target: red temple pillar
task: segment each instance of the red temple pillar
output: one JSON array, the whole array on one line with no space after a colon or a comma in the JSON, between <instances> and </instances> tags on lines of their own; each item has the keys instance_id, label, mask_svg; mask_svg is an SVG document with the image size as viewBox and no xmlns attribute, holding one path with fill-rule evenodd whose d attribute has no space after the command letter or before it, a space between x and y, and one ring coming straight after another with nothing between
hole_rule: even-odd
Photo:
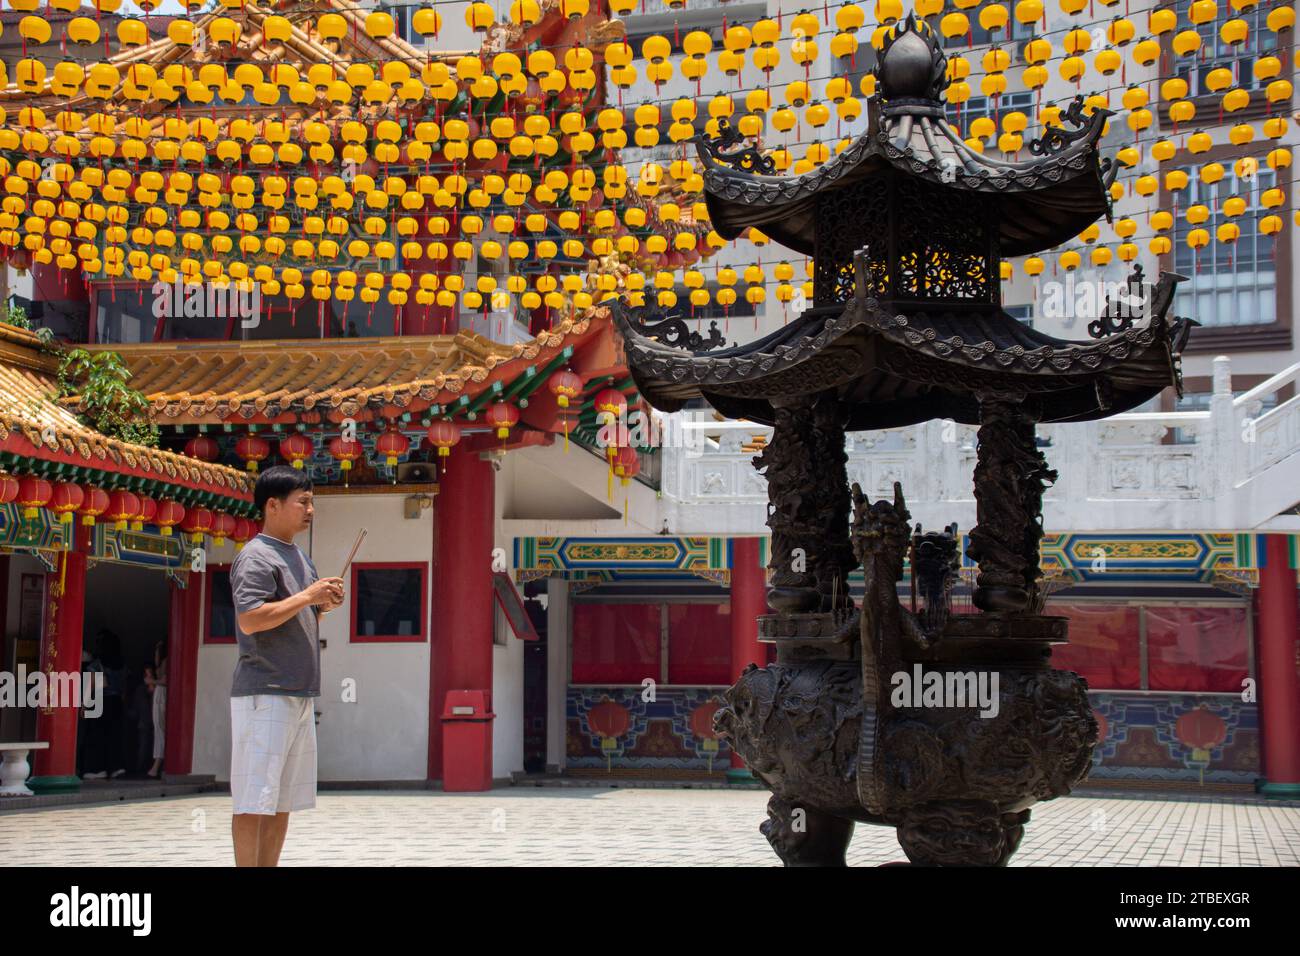
<instances>
[{"instance_id":1,"label":"red temple pillar","mask_svg":"<svg viewBox=\"0 0 1300 956\"><path fill-rule=\"evenodd\" d=\"M164 770L169 776L191 774L192 768L197 688L197 667L205 577L196 573L189 573L186 587L180 588L174 580L169 582L170 601L167 675L168 683L166 707Z\"/></svg>"},{"instance_id":2,"label":"red temple pillar","mask_svg":"<svg viewBox=\"0 0 1300 956\"><path fill-rule=\"evenodd\" d=\"M1265 537L1265 564L1260 570L1260 585L1257 595L1257 672L1259 683L1259 716L1261 729L1264 778L1257 785L1257 791L1269 796L1292 798L1300 797L1300 678L1297 674L1296 656L1297 630L1297 596L1296 573L1289 561L1288 536L1273 534Z\"/></svg>"},{"instance_id":3,"label":"red temple pillar","mask_svg":"<svg viewBox=\"0 0 1300 956\"><path fill-rule=\"evenodd\" d=\"M428 780L444 780L444 789L475 791L491 789L492 720L488 719L443 722L442 718L449 691L479 691L489 713L491 705L494 613L493 566L495 501L493 464L461 444L445 458L435 505L433 563L433 602Z\"/></svg>"},{"instance_id":4,"label":"red temple pillar","mask_svg":"<svg viewBox=\"0 0 1300 956\"><path fill-rule=\"evenodd\" d=\"M74 675L78 685L77 700L59 699L60 704L78 704L82 685L82 659L86 568L85 537L82 527L77 525L77 547L60 555L60 570L46 574L46 597L40 659L41 670L47 675L47 693L54 694L58 684L60 696L69 688L72 679L55 680L54 674ZM80 786L77 767L78 706L45 706L38 711L36 734L37 741L50 743L49 749L34 751L33 775L28 784L36 792L77 791Z\"/></svg>"},{"instance_id":5,"label":"red temple pillar","mask_svg":"<svg viewBox=\"0 0 1300 956\"><path fill-rule=\"evenodd\" d=\"M767 612L764 569L760 565L760 540L756 538L732 538L731 543L731 583L730 594L731 616L731 670L737 679L751 662L763 667L767 662L767 647L758 641L757 617ZM751 779L752 775L741 758L733 752L731 759L732 769L728 774L729 778L738 780Z\"/></svg>"}]
</instances>

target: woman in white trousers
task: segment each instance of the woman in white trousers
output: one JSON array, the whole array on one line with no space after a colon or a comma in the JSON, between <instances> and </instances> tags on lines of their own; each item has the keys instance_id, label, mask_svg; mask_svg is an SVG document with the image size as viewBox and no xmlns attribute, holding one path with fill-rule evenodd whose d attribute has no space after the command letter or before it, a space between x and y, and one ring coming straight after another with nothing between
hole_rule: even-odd
<instances>
[{"instance_id":1,"label":"woman in white trousers","mask_svg":"<svg viewBox=\"0 0 1300 956\"><path fill-rule=\"evenodd\" d=\"M152 699L153 741L153 755L154 761L147 775L152 778L160 778L162 763L165 751L165 735L167 688L167 670L164 646L161 642L155 647L155 683Z\"/></svg>"}]
</instances>

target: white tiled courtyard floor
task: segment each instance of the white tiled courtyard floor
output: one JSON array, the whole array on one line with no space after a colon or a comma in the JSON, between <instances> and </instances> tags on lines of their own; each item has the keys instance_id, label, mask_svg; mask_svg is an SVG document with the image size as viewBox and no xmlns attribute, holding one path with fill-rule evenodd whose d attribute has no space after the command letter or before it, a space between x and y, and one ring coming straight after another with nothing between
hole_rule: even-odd
<instances>
[{"instance_id":1,"label":"white tiled courtyard floor","mask_svg":"<svg viewBox=\"0 0 1300 956\"><path fill-rule=\"evenodd\" d=\"M281 863L285 865L773 865L778 862L757 829L765 814L766 792L725 790L508 788L471 796L422 791L322 793L316 809L293 815ZM1300 866L1300 807L1229 801L1175 801L1117 798L1066 798L1037 806L1013 865ZM60 807L0 814L0 863L7 865L228 865L231 861L229 795L208 794L124 803ZM905 859L890 829L859 825L849 852L849 864L866 866Z\"/></svg>"}]
</instances>

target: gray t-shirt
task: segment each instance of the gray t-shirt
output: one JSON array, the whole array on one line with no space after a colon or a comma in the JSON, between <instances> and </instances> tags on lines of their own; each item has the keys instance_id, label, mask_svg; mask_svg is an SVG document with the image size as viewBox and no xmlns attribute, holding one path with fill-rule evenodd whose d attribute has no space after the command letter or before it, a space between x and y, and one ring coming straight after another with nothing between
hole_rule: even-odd
<instances>
[{"instance_id":1,"label":"gray t-shirt","mask_svg":"<svg viewBox=\"0 0 1300 956\"><path fill-rule=\"evenodd\" d=\"M315 697L320 695L320 663L318 620L315 607L308 606L275 628L249 635L236 626L240 654L234 673L231 697L265 694L306 697ZM264 534L257 534L236 557L229 572L235 610L240 614L254 610L266 603L284 600L304 590L319 578L311 559L297 546Z\"/></svg>"}]
</instances>

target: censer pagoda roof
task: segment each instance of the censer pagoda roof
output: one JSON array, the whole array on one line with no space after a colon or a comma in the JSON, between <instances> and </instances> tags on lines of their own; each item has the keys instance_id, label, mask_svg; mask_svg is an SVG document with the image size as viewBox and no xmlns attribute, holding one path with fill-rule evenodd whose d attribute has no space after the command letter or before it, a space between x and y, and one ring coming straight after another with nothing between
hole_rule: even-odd
<instances>
[{"instance_id":1,"label":"censer pagoda roof","mask_svg":"<svg viewBox=\"0 0 1300 956\"><path fill-rule=\"evenodd\" d=\"M1109 187L1119 169L1112 159L1102 159L1097 146L1110 112L1099 109L1085 116L1080 98L1062 116L1072 127L1058 126L1028 145L1035 158L1016 163L987 157L967 145L949 123L939 95L946 86L945 59L932 29L909 18L886 44L877 71L879 93L870 99L868 129L837 155L810 172L795 176L767 175L773 166L752 147L738 148L742 137L724 126L721 141L696 140L704 169L706 200L715 230L726 239L734 239L753 226L798 253L814 255L817 203L862 180L878 179L883 190L894 171L955 191L993 194L999 198L998 237L1002 256L1025 255L1061 244L1110 211Z\"/></svg>"},{"instance_id":2,"label":"censer pagoda roof","mask_svg":"<svg viewBox=\"0 0 1300 956\"><path fill-rule=\"evenodd\" d=\"M622 306L614 308L632 375L643 395L659 410L676 411L693 399L702 399L728 417L774 424L774 406L793 397L834 389L850 407L848 430L897 427L939 418L979 424L978 393L985 390L1023 395L1039 404L1044 423L1099 419L1138 406L1169 386L1179 386L1178 357L1193 323L1168 316L1177 277L1165 274L1155 288L1148 311L1151 320L1093 342L1059 340L1030 328L996 306L896 313L884 310L876 300L863 297L835 307L813 309L772 335L737 348L698 355L663 345L637 332L635 326L652 320Z\"/></svg>"}]
</instances>

